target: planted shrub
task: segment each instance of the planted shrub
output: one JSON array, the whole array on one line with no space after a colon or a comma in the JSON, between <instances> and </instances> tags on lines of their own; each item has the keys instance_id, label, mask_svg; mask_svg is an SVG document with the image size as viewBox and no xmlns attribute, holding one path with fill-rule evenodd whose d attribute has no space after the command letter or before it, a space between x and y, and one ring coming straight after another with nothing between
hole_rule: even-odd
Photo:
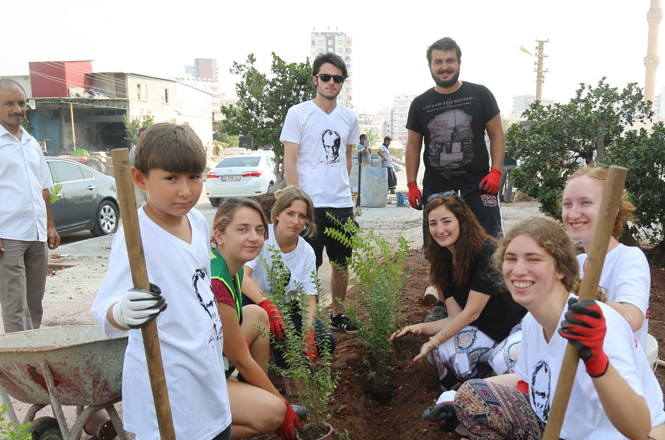
<instances>
[{"instance_id":1,"label":"planted shrub","mask_svg":"<svg viewBox=\"0 0 665 440\"><path fill-rule=\"evenodd\" d=\"M270 266L263 258L262 260L267 272L271 287L268 293L272 302L283 312L285 332L280 339L270 335L274 345L278 347L287 367L280 367L274 364L269 365L273 370L289 378L298 385L298 404L305 406L308 411L308 420L315 429L322 430L326 428L331 416L329 412L329 403L337 383L337 377L332 372L332 356L327 346L328 340L324 338L318 342L321 347L316 362L311 363L306 355L307 343L305 331L297 331L296 326L292 317L294 313L300 313L304 322L307 311L306 304L306 296L301 285L296 284L296 295L289 295L284 291L290 280L290 271L283 265L280 251L272 246L268 249L272 254L272 262ZM320 295L321 290L320 283L315 271L311 275ZM318 303L316 315L319 316ZM306 329L303 323L302 330Z\"/></svg>"},{"instance_id":2,"label":"planted shrub","mask_svg":"<svg viewBox=\"0 0 665 440\"><path fill-rule=\"evenodd\" d=\"M404 268L409 248L405 238L400 235L396 249L386 239L376 236L372 229L365 236L361 236L359 227L350 218L346 223L338 225L340 229L326 228L325 234L352 248L352 255L348 261L350 282L356 282L355 300L345 302L346 313L358 329L358 341L367 351L369 358L364 361L371 366L373 378L378 382L385 382L390 370L388 361L392 350L392 343L389 339L403 319L403 310L400 301L403 284L408 271Z\"/></svg>"}]
</instances>

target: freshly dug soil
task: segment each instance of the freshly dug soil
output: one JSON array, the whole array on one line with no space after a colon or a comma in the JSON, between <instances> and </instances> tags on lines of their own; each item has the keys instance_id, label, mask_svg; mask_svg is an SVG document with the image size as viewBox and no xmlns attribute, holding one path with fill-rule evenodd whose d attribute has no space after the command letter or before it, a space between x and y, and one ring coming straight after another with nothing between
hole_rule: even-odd
<instances>
[{"instance_id":1,"label":"freshly dug soil","mask_svg":"<svg viewBox=\"0 0 665 440\"><path fill-rule=\"evenodd\" d=\"M435 425L422 420L423 411L434 403L440 392L435 368L425 360L417 363L411 361L419 351L420 345L426 341L426 337L410 336L397 343L393 364L394 370L390 380L395 386L395 395L386 405L382 405L366 393L368 367L363 364L364 350L357 342L356 336L340 332L335 332L338 344L333 357L333 370L338 374L339 382L330 405L332 415L331 422L335 431L333 439L373 440L438 439L461 439L458 435L441 433ZM421 251L409 251L406 267L414 268L405 281L403 292L403 303L407 322L412 323L422 322L433 306L431 299L424 300L423 294L428 284L428 265ZM652 267L652 283L649 331L657 340L665 360L665 334L665 307L662 302L665 295L665 268ZM665 383L665 368L657 368L656 375L662 387ZM281 379L271 376L280 391L284 391ZM290 398L290 403L297 403L296 398ZM351 290L346 299L354 297ZM273 440L278 437L265 437ZM344 436L345 430L349 437Z\"/></svg>"}]
</instances>

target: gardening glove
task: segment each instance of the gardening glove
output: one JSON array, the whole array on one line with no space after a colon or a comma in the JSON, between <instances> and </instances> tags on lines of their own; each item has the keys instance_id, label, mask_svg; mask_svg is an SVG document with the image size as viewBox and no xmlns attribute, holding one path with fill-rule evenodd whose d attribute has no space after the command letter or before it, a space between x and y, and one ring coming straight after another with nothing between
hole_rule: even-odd
<instances>
[{"instance_id":1,"label":"gardening glove","mask_svg":"<svg viewBox=\"0 0 665 440\"><path fill-rule=\"evenodd\" d=\"M285 330L285 326L283 320L283 316L281 312L275 304L267 298L257 304L261 307L267 312L269 318L270 326L270 331L276 338L281 339Z\"/></svg>"},{"instance_id":2,"label":"gardening glove","mask_svg":"<svg viewBox=\"0 0 665 440\"><path fill-rule=\"evenodd\" d=\"M112 313L115 321L122 327L136 329L144 327L153 320L167 307L165 300L161 295L161 291L159 287L151 283L150 286L150 291L141 289L129 289L113 307Z\"/></svg>"},{"instance_id":3,"label":"gardening glove","mask_svg":"<svg viewBox=\"0 0 665 440\"><path fill-rule=\"evenodd\" d=\"M310 330L305 337L305 352L307 357L311 363L315 362L318 356L318 351L317 349L314 330Z\"/></svg>"},{"instance_id":4,"label":"gardening glove","mask_svg":"<svg viewBox=\"0 0 665 440\"><path fill-rule=\"evenodd\" d=\"M285 399L286 408L286 414L281 426L274 433L283 440L296 440L296 434L295 429L296 425L301 431L303 428L300 420L289 403L287 399Z\"/></svg>"},{"instance_id":5,"label":"gardening glove","mask_svg":"<svg viewBox=\"0 0 665 440\"><path fill-rule=\"evenodd\" d=\"M606 373L609 363L608 357L602 348L606 331L606 322L600 306L594 300L586 300L579 302L572 297L568 302L569 308L565 315L565 320L561 322L560 335L568 340L578 351L580 356L585 363L587 373L592 377L600 377Z\"/></svg>"},{"instance_id":6,"label":"gardening glove","mask_svg":"<svg viewBox=\"0 0 665 440\"><path fill-rule=\"evenodd\" d=\"M459 424L460 423L457 417L454 404L454 398L457 391L449 390L441 394L437 400L437 405L427 408L423 414L423 420L436 423L440 430L444 432L452 433Z\"/></svg>"},{"instance_id":7,"label":"gardening glove","mask_svg":"<svg viewBox=\"0 0 665 440\"><path fill-rule=\"evenodd\" d=\"M419 210L422 210L422 196L416 182L409 182L407 185L409 192L409 202L412 208Z\"/></svg>"},{"instance_id":8,"label":"gardening glove","mask_svg":"<svg viewBox=\"0 0 665 440\"><path fill-rule=\"evenodd\" d=\"M479 188L489 194L495 195L499 192L501 171L497 169L492 167L489 173L482 180L479 185Z\"/></svg>"}]
</instances>

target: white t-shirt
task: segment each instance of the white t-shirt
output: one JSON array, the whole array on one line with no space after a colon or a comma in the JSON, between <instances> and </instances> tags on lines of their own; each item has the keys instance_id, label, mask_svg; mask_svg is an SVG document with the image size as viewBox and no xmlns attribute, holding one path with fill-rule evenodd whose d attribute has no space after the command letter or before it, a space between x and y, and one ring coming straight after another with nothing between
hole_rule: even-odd
<instances>
[{"instance_id":1,"label":"white t-shirt","mask_svg":"<svg viewBox=\"0 0 665 440\"><path fill-rule=\"evenodd\" d=\"M22 137L20 141L0 125L0 238L25 241L38 241L45 242L47 238L47 218L46 207L43 197L43 190L53 187L53 181L40 146L36 140L21 127Z\"/></svg>"},{"instance_id":2,"label":"white t-shirt","mask_svg":"<svg viewBox=\"0 0 665 440\"><path fill-rule=\"evenodd\" d=\"M515 373L529 385L529 397L532 408L543 421L547 421L559 377L561 365L568 342L556 332L548 344L544 337L542 327L529 312L525 317L522 324L522 340ZM604 344L604 350L613 366L621 376L635 392L644 397L651 413L652 427L665 423L665 413L663 409L663 393L642 349L636 346L635 338L629 325L622 316L608 305L600 303L607 325L607 331ZM560 437L568 440L577 439L596 439L603 440L624 438L613 426L604 412L591 378L586 371L584 362L580 360ZM566 305L559 321L563 320L567 307Z\"/></svg>"},{"instance_id":3,"label":"white t-shirt","mask_svg":"<svg viewBox=\"0 0 665 440\"><path fill-rule=\"evenodd\" d=\"M638 247L631 247L620 244L606 255L600 279L599 286L605 288L608 301L628 303L637 307L642 313L645 318L642 325L634 334L645 351L646 346L648 327L648 315L650 292L651 285L649 264L643 252ZM587 254L581 254L577 256L580 267L580 277L584 277L584 263L587 258Z\"/></svg>"},{"instance_id":4,"label":"white t-shirt","mask_svg":"<svg viewBox=\"0 0 665 440\"><path fill-rule=\"evenodd\" d=\"M355 145L360 134L357 115L351 110L339 104L330 114L326 113L312 101L307 101L289 108L280 137L280 142L291 142L299 145L297 166L299 186L310 196L315 207L326 207L339 208L352 207L352 203L347 164L346 151L347 145Z\"/></svg>"},{"instance_id":5,"label":"white t-shirt","mask_svg":"<svg viewBox=\"0 0 665 440\"><path fill-rule=\"evenodd\" d=\"M263 261L266 261L270 268L273 264L273 256L275 251L281 254L282 258L282 263L290 273L289 280L285 290L291 299L297 294L297 287L302 285L302 293L309 295L317 295L317 291L316 286L312 278L312 274L316 272L316 259L315 254L311 246L304 239L299 238L296 248L291 252L284 254L280 249L275 238L273 225L269 223L269 238L265 242L260 254L245 265L253 270L251 278L258 284L261 290L266 296L270 296L271 291L270 286L270 281Z\"/></svg>"},{"instance_id":6,"label":"white t-shirt","mask_svg":"<svg viewBox=\"0 0 665 440\"><path fill-rule=\"evenodd\" d=\"M213 439L231 424L231 415L222 358L223 344L222 326L215 299L211 290L209 240L209 229L205 219L198 211L192 210L187 214L192 230L191 245L162 229L145 215L143 207L138 210L143 245L149 280L161 288L167 307L156 319L165 374L176 437L187 439ZM160 440L140 329L131 329L124 361L122 386L124 415L124 427L140 440ZM92 308L92 313L109 337L118 337L126 333L111 325L106 318L107 311L132 285L124 234L121 227L113 240L108 270Z\"/></svg>"}]
</instances>

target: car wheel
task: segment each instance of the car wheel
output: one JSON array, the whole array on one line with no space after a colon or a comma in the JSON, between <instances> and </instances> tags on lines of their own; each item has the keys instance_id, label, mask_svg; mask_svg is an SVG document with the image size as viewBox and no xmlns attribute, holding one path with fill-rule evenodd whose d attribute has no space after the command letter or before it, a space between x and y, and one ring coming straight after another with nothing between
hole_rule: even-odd
<instances>
[{"instance_id":1,"label":"car wheel","mask_svg":"<svg viewBox=\"0 0 665 440\"><path fill-rule=\"evenodd\" d=\"M212 206L214 207L218 207L220 203L220 198L210 198L209 200Z\"/></svg>"},{"instance_id":2,"label":"car wheel","mask_svg":"<svg viewBox=\"0 0 665 440\"><path fill-rule=\"evenodd\" d=\"M33 440L61 440L63 439L60 428L56 419L51 417L40 417L32 422L29 431Z\"/></svg>"},{"instance_id":3,"label":"car wheel","mask_svg":"<svg viewBox=\"0 0 665 440\"><path fill-rule=\"evenodd\" d=\"M98 236L113 234L118 229L119 214L118 209L115 204L105 199L99 206L95 220L95 224L92 230L93 235Z\"/></svg>"},{"instance_id":4,"label":"car wheel","mask_svg":"<svg viewBox=\"0 0 665 440\"><path fill-rule=\"evenodd\" d=\"M274 185L274 182L270 182L266 191L266 194L270 194L272 193L272 189Z\"/></svg>"}]
</instances>

